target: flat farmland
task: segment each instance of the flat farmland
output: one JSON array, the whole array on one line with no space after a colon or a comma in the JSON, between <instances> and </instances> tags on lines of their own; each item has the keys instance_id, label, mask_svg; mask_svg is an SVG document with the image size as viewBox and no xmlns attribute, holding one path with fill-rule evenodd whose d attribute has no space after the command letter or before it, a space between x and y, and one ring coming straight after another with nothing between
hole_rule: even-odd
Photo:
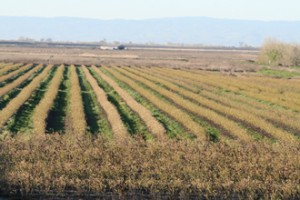
<instances>
[{"instance_id":1,"label":"flat farmland","mask_svg":"<svg viewBox=\"0 0 300 200\"><path fill-rule=\"evenodd\" d=\"M1 96L0 127L2 133L10 133L27 132L31 134L41 134L57 132L64 134L69 133L110 135L115 138L140 136L145 139L158 140L165 138L187 138L247 142L262 140L272 142L299 142L300 123L299 80L293 81L260 77L233 77L215 73L189 69L176 69L153 67L116 66L92 66L25 64L3 64L2 77L0 92ZM56 123L53 122L52 118L56 118Z\"/></svg>"},{"instance_id":2,"label":"flat farmland","mask_svg":"<svg viewBox=\"0 0 300 200\"><path fill-rule=\"evenodd\" d=\"M1 47L0 57L6 57L0 64L0 157L2 162L0 170L4 176L0 180L0 194L32 197L36 194L50 196L71 194L75 197L112 194L124 198L160 198L165 195L184 198L287 198L296 199L300 197L300 158L299 154L300 134L300 81L297 76L288 79L271 77L257 72L263 67L253 62L256 57L256 52L210 52L162 51L164 52L134 50L121 52L105 51L98 55L96 50L90 50L72 62L70 55L82 50L63 50L69 53L59 57L58 50L33 49L26 60L22 47L17 53L16 48L5 49Z\"/></svg>"},{"instance_id":3,"label":"flat farmland","mask_svg":"<svg viewBox=\"0 0 300 200\"><path fill-rule=\"evenodd\" d=\"M102 50L95 48L67 48L63 47L59 48L39 47L30 47L8 46L0 45L0 60L5 62L22 63L38 63L47 64L49 63L59 65L63 63L69 65L73 64L84 65L127 66L143 66L149 67L154 66L176 68L189 68L204 69L228 71L230 70L243 71L252 71L259 68L253 61L255 61L259 53L257 50L221 50L193 49L183 49L179 48L169 49L152 49L146 48L142 49L134 48L124 51Z\"/></svg>"}]
</instances>

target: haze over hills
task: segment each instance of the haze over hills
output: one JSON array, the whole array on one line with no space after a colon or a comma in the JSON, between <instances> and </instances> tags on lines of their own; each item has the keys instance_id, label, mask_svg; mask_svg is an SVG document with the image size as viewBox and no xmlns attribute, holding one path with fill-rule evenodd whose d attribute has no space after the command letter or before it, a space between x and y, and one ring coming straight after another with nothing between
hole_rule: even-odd
<instances>
[{"instance_id":1,"label":"haze over hills","mask_svg":"<svg viewBox=\"0 0 300 200\"><path fill-rule=\"evenodd\" d=\"M0 19L0 40L12 40L24 37L32 38L38 40L42 38L51 38L56 41L74 41L97 42L105 39L110 42L115 41L124 42L145 43L151 43L165 44L169 43L188 44L218 45L227 46L238 46L244 44L254 46L260 46L265 38L270 37L287 42L300 42L300 21L268 21L240 20L218 19L203 17L187 17L138 20L105 20L63 17L51 18L29 17L8 17L2 16Z\"/></svg>"}]
</instances>

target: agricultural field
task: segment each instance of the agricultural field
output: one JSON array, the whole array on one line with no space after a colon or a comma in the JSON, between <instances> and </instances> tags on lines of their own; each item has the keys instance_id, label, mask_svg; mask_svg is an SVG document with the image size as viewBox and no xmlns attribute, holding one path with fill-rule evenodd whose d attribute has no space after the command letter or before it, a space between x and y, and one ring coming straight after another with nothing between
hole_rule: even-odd
<instances>
[{"instance_id":1,"label":"agricultural field","mask_svg":"<svg viewBox=\"0 0 300 200\"><path fill-rule=\"evenodd\" d=\"M170 67L123 65L90 65L19 63L2 62L0 66L0 161L7 164L1 164L0 170L4 176L0 180L0 193L20 194L24 195L33 194L64 193L69 190L81 194L91 194L108 192L129 195L128 191L137 195L146 194L155 196L164 194L181 195L185 199L199 194L204 198L244 198L300 198L300 145L300 79L273 78L263 74L246 74L234 75L212 70L202 70L186 67L180 68Z\"/></svg>"},{"instance_id":2,"label":"agricultural field","mask_svg":"<svg viewBox=\"0 0 300 200\"><path fill-rule=\"evenodd\" d=\"M256 141L298 143L300 136L300 104L299 100L300 96L299 81L289 81L282 79L275 79L264 77L236 77L226 76L215 73L186 69L180 70L155 67L151 68L128 66L91 66L24 64L8 64L3 63L1 68L0 107L0 125L2 138L10 134L16 135L20 132L30 135L37 134L51 134L56 132L62 134L79 134L104 135L117 140L139 137L148 140L181 139L187 138L195 140L232 141L243 143Z\"/></svg>"}]
</instances>

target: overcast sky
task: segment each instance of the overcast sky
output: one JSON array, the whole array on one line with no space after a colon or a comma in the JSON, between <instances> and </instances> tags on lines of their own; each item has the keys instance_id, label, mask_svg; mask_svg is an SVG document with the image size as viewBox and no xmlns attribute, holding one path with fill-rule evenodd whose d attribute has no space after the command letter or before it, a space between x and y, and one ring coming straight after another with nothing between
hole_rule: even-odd
<instances>
[{"instance_id":1,"label":"overcast sky","mask_svg":"<svg viewBox=\"0 0 300 200\"><path fill-rule=\"evenodd\" d=\"M242 19L271 20L300 20L300 0L0 0L0 16L30 16L53 17L63 16L105 19L143 19L169 17L196 16L203 16L219 18Z\"/></svg>"}]
</instances>

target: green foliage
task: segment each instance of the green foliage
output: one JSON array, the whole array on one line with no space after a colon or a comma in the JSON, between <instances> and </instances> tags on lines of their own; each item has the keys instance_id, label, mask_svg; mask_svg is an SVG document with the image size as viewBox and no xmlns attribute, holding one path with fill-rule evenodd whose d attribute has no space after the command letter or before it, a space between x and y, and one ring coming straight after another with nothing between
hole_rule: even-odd
<instances>
[{"instance_id":1,"label":"green foliage","mask_svg":"<svg viewBox=\"0 0 300 200\"><path fill-rule=\"evenodd\" d=\"M279 78L284 78L288 79L298 76L300 76L300 73L298 72L292 72L284 70L279 70L264 68L262 68L262 69L258 71L258 73L263 75Z\"/></svg>"},{"instance_id":2,"label":"green foliage","mask_svg":"<svg viewBox=\"0 0 300 200\"><path fill-rule=\"evenodd\" d=\"M282 60L283 54L282 56L282 51L281 51L278 49L271 49L266 52L266 53L268 57L270 63L276 63L280 61L281 58Z\"/></svg>"},{"instance_id":3,"label":"green foliage","mask_svg":"<svg viewBox=\"0 0 300 200\"><path fill-rule=\"evenodd\" d=\"M300 69L300 66L289 66L289 68L294 69Z\"/></svg>"},{"instance_id":4,"label":"green foliage","mask_svg":"<svg viewBox=\"0 0 300 200\"><path fill-rule=\"evenodd\" d=\"M54 76L57 69L56 67L53 67L47 77L44 81L40 83L39 87L35 90L29 99L20 107L16 113L13 118L7 126L6 129L7 129L13 133L21 132L25 132L29 131L32 127L32 123L31 119L33 111L37 104L40 102L47 90L47 88L50 82Z\"/></svg>"},{"instance_id":5,"label":"green foliage","mask_svg":"<svg viewBox=\"0 0 300 200\"><path fill-rule=\"evenodd\" d=\"M12 82L28 72L29 71L35 67L37 66L35 65L34 65L30 67L29 68L19 73L4 81L0 83L0 87L2 87Z\"/></svg>"},{"instance_id":6,"label":"green foliage","mask_svg":"<svg viewBox=\"0 0 300 200\"><path fill-rule=\"evenodd\" d=\"M112 133L110 129L110 125L106 117L104 112L100 107L97 102L96 96L95 95L83 72L81 67L76 68L79 79L80 86L82 91L81 93L83 101L84 109L87 123L89 131L90 132L94 134L99 133L103 134L112 135Z\"/></svg>"},{"instance_id":7,"label":"green foliage","mask_svg":"<svg viewBox=\"0 0 300 200\"><path fill-rule=\"evenodd\" d=\"M211 122L207 121L199 116L193 114L189 112L188 113L195 122L196 122L206 129L215 129L217 133L218 132L219 132L215 126L214 128L214 126ZM154 94L165 101L172 103L172 100L170 99L165 98L164 96L158 93L150 88L149 88L142 83L139 83L141 86L149 90ZM184 132L186 131L180 133L185 137L194 138L195 136L190 135L186 133ZM170 89L163 84L155 82L155 84L168 90ZM219 134L216 134L216 137L219 137ZM125 76L127 75L123 74L121 74Z\"/></svg>"},{"instance_id":8,"label":"green foliage","mask_svg":"<svg viewBox=\"0 0 300 200\"><path fill-rule=\"evenodd\" d=\"M63 133L65 129L65 120L68 102L69 93L70 87L69 67L65 67L64 72L63 80L60 85L58 94L54 101L53 107L51 109L46 120L46 131L49 133L58 132Z\"/></svg>"},{"instance_id":9,"label":"green foliage","mask_svg":"<svg viewBox=\"0 0 300 200\"><path fill-rule=\"evenodd\" d=\"M215 142L219 142L220 140L220 134L218 130L219 129L217 129L213 127L209 127L206 129L206 133L209 141Z\"/></svg>"},{"instance_id":10,"label":"green foliage","mask_svg":"<svg viewBox=\"0 0 300 200\"><path fill-rule=\"evenodd\" d=\"M152 134L150 134L146 126L137 114L131 110L129 106L126 105L118 94L113 88L109 85L92 69L90 69L91 74L95 77L100 87L106 92L108 100L116 107L120 115L122 120L127 128L129 133L133 135L136 135L141 134L142 137L147 140L147 139L151 139L153 138Z\"/></svg>"},{"instance_id":11,"label":"green foliage","mask_svg":"<svg viewBox=\"0 0 300 200\"><path fill-rule=\"evenodd\" d=\"M164 127L166 131L170 138L174 138L179 136L180 135L186 137L190 137L190 135L188 134L184 134L185 132L184 128L176 121L172 119L156 107L150 102L141 96L141 95L131 88L126 84L122 82L117 79L111 74L103 68L100 68L101 71L110 77L119 84L119 86L123 88L125 90L139 103L147 108L152 114Z\"/></svg>"},{"instance_id":12,"label":"green foliage","mask_svg":"<svg viewBox=\"0 0 300 200\"><path fill-rule=\"evenodd\" d=\"M11 66L11 68L4 72L0 74L2 77L2 75L6 75L17 70L22 66L18 64L16 65Z\"/></svg>"},{"instance_id":13,"label":"green foliage","mask_svg":"<svg viewBox=\"0 0 300 200\"><path fill-rule=\"evenodd\" d=\"M38 71L34 73L27 79L23 82L16 88L15 88L7 93L7 94L1 97L0 98L0 110L6 107L6 106L10 101L10 100L14 98L20 93L22 89L28 85L33 79L43 71L45 67L40 68Z\"/></svg>"}]
</instances>

